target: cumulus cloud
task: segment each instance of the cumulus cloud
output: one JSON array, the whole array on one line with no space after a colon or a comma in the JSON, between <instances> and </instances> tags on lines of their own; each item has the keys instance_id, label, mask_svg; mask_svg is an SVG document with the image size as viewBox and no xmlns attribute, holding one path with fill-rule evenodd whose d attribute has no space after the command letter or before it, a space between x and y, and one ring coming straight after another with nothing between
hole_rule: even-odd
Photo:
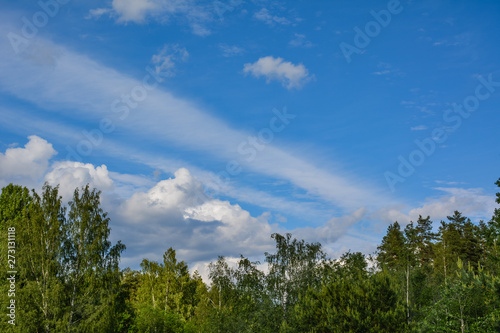
<instances>
[{"instance_id":1,"label":"cumulus cloud","mask_svg":"<svg viewBox=\"0 0 500 333\"><path fill-rule=\"evenodd\" d=\"M131 21L139 23L144 21L147 15L153 11L158 9L159 5L153 1L149 0L113 0L112 7L118 16L118 22L126 22Z\"/></svg>"},{"instance_id":2,"label":"cumulus cloud","mask_svg":"<svg viewBox=\"0 0 500 333\"><path fill-rule=\"evenodd\" d=\"M45 140L35 135L28 136L29 142L22 148L10 148L6 150L5 154L0 153L0 182L3 182L2 186L9 182L12 182L23 185L32 186L44 175L47 170L49 165L49 161L57 152L53 149L52 145Z\"/></svg>"},{"instance_id":3,"label":"cumulus cloud","mask_svg":"<svg viewBox=\"0 0 500 333\"><path fill-rule=\"evenodd\" d=\"M218 237L222 239L238 239L239 245L245 248L258 246L259 244L268 243L268 239L271 232L271 227L268 223L266 215L256 218L252 217L249 212L243 209L237 204L232 204L227 201L215 200L211 200L199 206L186 209L184 217L205 222L218 221L222 222L218 227Z\"/></svg>"},{"instance_id":4,"label":"cumulus cloud","mask_svg":"<svg viewBox=\"0 0 500 333\"><path fill-rule=\"evenodd\" d=\"M288 89L296 88L299 89L313 78L313 76L309 75L309 72L303 64L294 65L293 63L285 61L281 57L275 58L271 56L267 56L259 59L254 63L246 63L243 70L247 74L249 73L258 78L262 76L266 77L266 82L275 81L279 81Z\"/></svg>"},{"instance_id":5,"label":"cumulus cloud","mask_svg":"<svg viewBox=\"0 0 500 333\"><path fill-rule=\"evenodd\" d=\"M110 213L111 220L110 224L112 241L122 240L127 246L127 251L122 257L122 267L131 266L136 268L142 259L161 260L162 253L171 246L176 250L180 258L203 268L210 261L216 260L218 254L237 259L242 254L260 261L264 252L273 252L274 242L269 236L275 232L283 233L292 232L294 237L311 242L320 241L323 245L340 247L339 240L343 239L351 227L363 219L366 213L364 208L345 216L333 218L323 225L316 227L294 228L287 230L281 225L270 221L285 222L286 218L275 213L266 212L259 216L253 216L240 205L228 201L211 198L207 195L205 185L184 168L178 168L172 178L156 182L150 177L139 175L131 175L108 171L106 165L97 166L87 163L68 161L59 161L49 165L49 158L56 153L50 144L34 135L24 148L9 148L4 155L0 155L2 176L18 177L27 171L11 161L19 161L21 166L34 164L29 175L36 174L35 187L39 188L44 181L54 186L59 185L60 193L65 201L70 200L75 188L88 184L92 187L102 191L101 200L103 209Z\"/></svg>"},{"instance_id":6,"label":"cumulus cloud","mask_svg":"<svg viewBox=\"0 0 500 333\"><path fill-rule=\"evenodd\" d=\"M109 173L106 165L96 166L88 163L86 164L79 162L63 161L54 163L50 172L46 174L45 179L46 182L53 186L59 185L59 194L66 200L71 199L74 191L77 187L81 187L89 184L91 188L95 188L99 190L111 190L113 187L113 180L109 177Z\"/></svg>"},{"instance_id":7,"label":"cumulus cloud","mask_svg":"<svg viewBox=\"0 0 500 333\"><path fill-rule=\"evenodd\" d=\"M179 257L191 263L206 263L215 259L220 255L236 258L241 254L260 260L264 252L273 250L274 243L270 236L273 232L292 232L294 237L312 242L320 240L323 244L335 242L364 215L364 210L355 212L350 216L333 218L324 225L314 228L308 227L285 230L282 225L270 221L286 221L285 217L267 212L259 216L253 216L240 205L223 200L215 199L208 196L204 184L196 178L186 168L179 168L172 178L156 182L152 178L141 175L131 175L108 171L106 165L97 166L87 163L68 161L58 161L49 166L49 157L56 153L46 141L37 137L30 137L30 141L25 148L10 148L2 157L2 166L6 166L5 159L9 160L18 155L20 151L33 157L28 160L38 160L45 156L44 164L37 173L38 177L34 183L34 187L39 189L44 181L54 186L59 185L60 193L65 201L70 200L75 188L88 184L92 187L102 191L101 200L103 209L111 214L112 241L122 240L127 246L127 252L123 255L122 265L136 267L143 257L159 261L163 252L171 246L178 251ZM10 176L16 177L24 173L23 169L11 167ZM1 168L4 174L10 168ZM26 162L26 157L16 159Z\"/></svg>"},{"instance_id":8,"label":"cumulus cloud","mask_svg":"<svg viewBox=\"0 0 500 333\"><path fill-rule=\"evenodd\" d=\"M271 214L267 213L255 217L239 205L209 197L205 194L203 186L187 169L181 168L175 172L174 177L159 182L147 191L136 193L122 204L113 214L112 220L116 224L113 228L115 239L121 239L127 246L127 250L122 261L123 265L137 265L144 257L153 260L161 260L161 254L170 247L175 248L179 258L189 262L192 270L197 270L206 278L208 263L217 259L217 255L223 255L235 264L240 254L261 261L264 252L274 252L275 244L270 235L275 232L284 233L291 232L296 239L304 239L309 242L321 242L325 249L339 251L353 243L353 237L348 237L348 243L339 243L339 239L344 239L348 230L366 217L367 209L361 208L347 215L333 218L320 227L309 227L286 230L279 225L270 223ZM376 240L369 240L371 245L375 244ZM359 244L365 242L356 237ZM364 244L363 249L368 245Z\"/></svg>"},{"instance_id":9,"label":"cumulus cloud","mask_svg":"<svg viewBox=\"0 0 500 333\"><path fill-rule=\"evenodd\" d=\"M160 218L164 215L173 212L182 212L184 209L201 204L208 199L203 192L203 188L202 184L195 180L187 169L181 168L175 172L174 178L160 181L156 185L146 192L140 192L136 193L128 200L124 206L123 213L131 221L142 223L146 220Z\"/></svg>"},{"instance_id":10,"label":"cumulus cloud","mask_svg":"<svg viewBox=\"0 0 500 333\"><path fill-rule=\"evenodd\" d=\"M153 252L157 260L162 253L171 246L177 250L179 257L189 261L211 260L222 254L236 257L241 253L248 255L260 255L271 248L271 239L272 227L265 217L252 217L249 212L234 204L206 196L202 184L190 174L187 169L182 168L176 171L173 178L161 181L146 192L136 193L122 204L115 214L120 221L120 227L115 229L133 256L139 253Z\"/></svg>"},{"instance_id":11,"label":"cumulus cloud","mask_svg":"<svg viewBox=\"0 0 500 333\"><path fill-rule=\"evenodd\" d=\"M160 23L166 23L173 19L178 19L185 22L190 26L193 33L199 35L204 36L210 34L210 31L206 25L214 20L217 8L212 4L205 4L192 0L113 0L110 8L99 8L90 10L89 14L86 18L98 18L106 14L116 19L116 22L125 24L130 22L139 24L143 24L152 19Z\"/></svg>"}]
</instances>

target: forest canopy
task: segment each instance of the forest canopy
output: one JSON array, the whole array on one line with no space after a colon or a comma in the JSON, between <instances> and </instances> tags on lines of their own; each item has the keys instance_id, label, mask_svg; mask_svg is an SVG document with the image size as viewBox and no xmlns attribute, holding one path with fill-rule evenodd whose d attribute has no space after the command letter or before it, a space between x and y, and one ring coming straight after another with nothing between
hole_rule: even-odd
<instances>
[{"instance_id":1,"label":"forest canopy","mask_svg":"<svg viewBox=\"0 0 500 333\"><path fill-rule=\"evenodd\" d=\"M320 243L311 243L293 238L291 234L272 234L276 251L263 254L268 267L267 273L258 269L259 262L252 262L242 254L236 266L221 256L209 265L209 283L204 282L198 272L190 273L188 264L177 257L175 249L166 247L162 261L143 259L138 270L119 267L120 257L125 248L124 243L110 243L110 219L101 207L100 192L87 186L75 189L72 200L65 205L56 187L45 184L40 193L12 183L3 188L0 196L1 264L3 277L0 283L0 300L2 311L1 332L458 332L500 332L500 258L498 247L500 236L500 209L496 208L490 221L472 221L458 210L436 225L429 215L403 226L396 221L388 226L386 233L373 256L351 251L336 259L328 258ZM15 315L9 317L11 303L15 308ZM495 200L500 205L500 192Z\"/></svg>"}]
</instances>

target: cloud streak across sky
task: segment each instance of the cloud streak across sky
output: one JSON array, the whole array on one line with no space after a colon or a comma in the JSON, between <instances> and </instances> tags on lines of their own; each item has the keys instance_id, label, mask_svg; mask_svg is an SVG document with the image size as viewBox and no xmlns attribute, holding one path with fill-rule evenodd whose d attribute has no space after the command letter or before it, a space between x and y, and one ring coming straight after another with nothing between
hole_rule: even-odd
<instances>
[{"instance_id":1,"label":"cloud streak across sky","mask_svg":"<svg viewBox=\"0 0 500 333\"><path fill-rule=\"evenodd\" d=\"M101 65L87 57L76 53L46 40L41 40L35 44L22 56L15 55L4 40L0 53L0 69L4 74L0 79L0 85L2 89L51 111L60 112L70 109L74 112L72 116L97 123L103 118L114 119L114 124L137 139L152 140L163 142L205 153L209 153L215 158L228 161L236 159L249 170L287 181L344 209L357 209L361 203L372 203L376 206L387 200L379 189L358 186L357 182L341 174L323 170L308 161L292 155L284 150L272 145L257 153L255 159L250 162L238 152L238 146L247 140L251 134L230 127L222 121L201 110L198 106L186 100L181 99L162 89L158 89L147 92L147 96L127 113L119 109L127 106L126 101L112 105L114 101L129 93L133 87L142 86L141 81ZM127 115L123 120L119 120L118 116Z\"/></svg>"}]
</instances>

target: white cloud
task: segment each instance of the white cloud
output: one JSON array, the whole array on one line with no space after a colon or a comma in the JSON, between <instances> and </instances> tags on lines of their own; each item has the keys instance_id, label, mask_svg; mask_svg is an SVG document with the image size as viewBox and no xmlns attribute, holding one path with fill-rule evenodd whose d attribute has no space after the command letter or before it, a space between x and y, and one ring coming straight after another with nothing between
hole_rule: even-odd
<instances>
[{"instance_id":1,"label":"white cloud","mask_svg":"<svg viewBox=\"0 0 500 333\"><path fill-rule=\"evenodd\" d=\"M347 232L348 229L363 219L366 215L367 211L365 207L362 207L347 215L332 218L323 225L316 228L309 228L309 227L297 229L297 235L298 237L313 241L320 241L324 245L334 243Z\"/></svg>"},{"instance_id":2,"label":"white cloud","mask_svg":"<svg viewBox=\"0 0 500 333\"><path fill-rule=\"evenodd\" d=\"M251 73L253 76L258 78L262 76L266 77L267 82L275 80L280 82L288 89L296 88L299 89L314 77L309 75L309 72L303 64L294 65L293 63L285 61L281 57L275 58L271 56L261 57L256 63L248 63L244 65L243 73Z\"/></svg>"},{"instance_id":3,"label":"white cloud","mask_svg":"<svg viewBox=\"0 0 500 333\"><path fill-rule=\"evenodd\" d=\"M185 168L177 169L173 178L156 182L144 176L121 174L108 171L106 165L98 166L76 162L65 161L55 163L50 167L45 166L39 169L38 175L49 169L44 179L53 185L60 184L60 193L66 198L72 195L74 189L90 182L90 186L106 192L101 196L104 210L110 212L113 241L120 239L126 244L128 249L123 258L123 265L130 265L136 268L142 257L160 261L163 252L171 246L176 249L180 259L193 263L195 267L204 270L205 264L221 255L236 258L241 254L259 259L265 251L273 251L274 243L269 236L274 232L292 232L294 237L311 242L320 241L330 256L336 258L348 250L369 253L375 249L379 240L373 235L360 234L358 223L372 223L369 227L373 229L373 221L380 219L391 223L397 220L403 224L417 219L419 215L430 215L435 223L458 210L475 220L479 218L489 218L495 207L494 196L485 195L481 189L468 189L452 187L437 187L444 195L426 200L424 204L403 213L403 206L384 208L370 215L365 207L354 210L349 214L332 218L322 225L286 230L278 224L269 223L273 214L267 213L254 217L239 205L206 196L204 185ZM45 160L46 166L55 152L50 144L33 135L25 148L9 148L0 160L4 164L5 158L26 161L37 160L32 156L37 156ZM11 169L9 176L15 177L25 171ZM120 194L118 199L112 194ZM126 193L117 193L125 189Z\"/></svg>"},{"instance_id":4,"label":"white cloud","mask_svg":"<svg viewBox=\"0 0 500 333\"><path fill-rule=\"evenodd\" d=\"M5 186L5 183L12 182L23 185L32 186L44 175L47 170L49 165L49 161L56 153L51 144L36 135L28 136L29 142L22 148L8 148L4 154L0 153L0 180Z\"/></svg>"},{"instance_id":5,"label":"white cloud","mask_svg":"<svg viewBox=\"0 0 500 333\"><path fill-rule=\"evenodd\" d=\"M89 184L91 188L96 188L99 190L111 190L113 187L113 181L110 177L106 165L94 167L94 165L88 163L86 164L80 162L64 161L54 163L50 172L46 174L45 179L50 185L54 186L59 185L59 194L66 200L71 199L74 191L77 187L81 187Z\"/></svg>"},{"instance_id":6,"label":"white cloud","mask_svg":"<svg viewBox=\"0 0 500 333\"><path fill-rule=\"evenodd\" d=\"M380 238L376 235L371 235L365 232L363 234L351 231L342 235L341 235L335 243L327 244L324 248L325 252L327 252L332 259L337 259L347 252L360 252L366 255L373 254L377 249L377 247L380 243Z\"/></svg>"},{"instance_id":7,"label":"white cloud","mask_svg":"<svg viewBox=\"0 0 500 333\"><path fill-rule=\"evenodd\" d=\"M264 8L254 14L254 18L265 23L269 25L281 24L282 25L289 25L290 21L284 17L281 17L274 15L271 14L268 9Z\"/></svg>"},{"instance_id":8,"label":"white cloud","mask_svg":"<svg viewBox=\"0 0 500 333\"><path fill-rule=\"evenodd\" d=\"M216 173L201 169L191 164L184 161L178 161L139 151L135 151L129 148L123 147L121 149L123 157L130 158L145 164L153 169L160 170L168 174L173 174L177 169L185 167L202 183L208 193L215 193L215 196L222 195L229 197L238 202L247 203L273 211L284 212L289 215L293 215L302 219L309 219L313 216L319 220L326 220L335 213L335 209L332 208L330 204L326 204L327 208L322 209L318 207L317 203L291 200L288 198L277 196L236 182L236 177L231 181L226 182L222 181L217 181L218 178ZM112 173L112 178L117 179L115 178ZM287 182L283 181L284 185Z\"/></svg>"},{"instance_id":9,"label":"white cloud","mask_svg":"<svg viewBox=\"0 0 500 333\"><path fill-rule=\"evenodd\" d=\"M215 260L220 255L236 258L241 254L258 259L267 251L273 251L274 242L269 236L274 232L286 233L291 232L294 237L311 242L320 241L330 255L340 255L339 251L347 248L357 250L371 249L376 241L364 238L360 235L352 236L353 226L366 219L367 208L359 208L346 215L332 218L323 225L286 230L279 224L270 223L273 214L266 212L256 218L239 205L207 196L204 185L185 168L181 168L176 171L173 178L155 182L150 178L138 175L132 175L109 172L105 165L98 166L77 162L61 161L53 163L44 179L53 185L60 184L60 193L66 200L70 199L74 189L88 184L102 191L101 200L103 209L109 212L111 217L112 241L122 240L128 247L123 256L122 265L129 265L136 268L141 259L161 260L162 253L171 246L176 249L180 259L194 263L202 269L207 261ZM290 211L294 208L300 210L305 206L284 201L280 203L280 209ZM50 147L49 151L56 153L45 140L34 137L32 141ZM261 199L265 201L272 201L277 199L265 194ZM352 196L351 189L346 187L342 195ZM326 177L318 170L319 184ZM275 219L285 221L278 213ZM33 145L26 144L30 149L23 148L30 151ZM308 180L311 175L302 173ZM13 170L11 176L17 174Z\"/></svg>"},{"instance_id":10,"label":"white cloud","mask_svg":"<svg viewBox=\"0 0 500 333\"><path fill-rule=\"evenodd\" d=\"M94 17L98 18L104 14L108 14L112 17L116 18L116 22L125 24L131 22L139 24L147 23L148 19L153 19L160 23L166 23L174 19L178 19L185 22L190 26L193 33L199 35L204 36L210 34L210 31L206 25L214 20L216 7L212 4L203 4L193 0L113 0L110 8L99 8L90 10L88 18Z\"/></svg>"},{"instance_id":11,"label":"white cloud","mask_svg":"<svg viewBox=\"0 0 500 333\"><path fill-rule=\"evenodd\" d=\"M159 4L154 1L148 0L113 0L112 7L118 16L118 22L125 22L132 21L138 23L143 22L148 14L159 8Z\"/></svg>"},{"instance_id":12,"label":"white cloud","mask_svg":"<svg viewBox=\"0 0 500 333\"><path fill-rule=\"evenodd\" d=\"M344 239L348 229L362 220L366 215L366 209L362 208L344 216L333 218L321 226L314 228L308 227L285 230L279 225L268 222L272 214L267 213L254 217L247 211L237 204L209 197L205 194L203 186L187 169L181 168L175 172L174 177L159 182L146 192L135 193L113 212L114 229L114 237L123 241L127 247L123 264L136 265L142 258L147 257L152 260L160 260L163 252L170 247L175 248L179 258L193 264L192 270L196 269L206 277L206 265L221 255L237 260L240 253L247 257L262 258L264 252L272 252L276 244L270 237L273 232L285 233L290 231L296 239L304 239L309 242L321 242L325 249L337 251L346 247L358 250L364 250L367 244L360 246L365 240L350 235L347 242L338 243L340 239ZM370 239L371 245L376 241ZM352 240L358 240L355 245Z\"/></svg>"},{"instance_id":13,"label":"white cloud","mask_svg":"<svg viewBox=\"0 0 500 333\"><path fill-rule=\"evenodd\" d=\"M135 221L142 222L148 218L145 217L159 216L173 210L181 210L198 205L206 201L207 197L203 193L203 186L193 178L187 169L183 168L175 171L175 178L161 181L147 192L143 192L135 193L128 201L123 210L125 215L130 216L137 216L133 218ZM147 209L147 215L142 211Z\"/></svg>"},{"instance_id":14,"label":"white cloud","mask_svg":"<svg viewBox=\"0 0 500 333\"><path fill-rule=\"evenodd\" d=\"M161 181L146 192L136 193L122 204L115 213L122 222L119 228L114 229L124 241L132 255L138 253L153 252L159 258L163 252L171 246L175 248L181 257L189 261L213 260L219 255L237 256L241 253L248 255L260 255L271 248L271 238L272 228L266 218L252 217L249 212L236 205L220 200L207 197L201 183L193 177L187 169L182 168L176 171L174 178Z\"/></svg>"},{"instance_id":15,"label":"white cloud","mask_svg":"<svg viewBox=\"0 0 500 333\"><path fill-rule=\"evenodd\" d=\"M119 198L129 198L135 193L139 191L146 191L153 186L154 186L155 182L149 177L142 175L138 175L126 174L110 171L109 172L109 176L113 182L113 187L114 191Z\"/></svg>"},{"instance_id":16,"label":"white cloud","mask_svg":"<svg viewBox=\"0 0 500 333\"><path fill-rule=\"evenodd\" d=\"M436 223L442 220L446 220L446 216L451 216L455 210L459 211L465 216L469 217L473 220L485 219L488 220L493 214L496 205L494 196L485 195L482 189L468 188L470 189L451 187L439 187L434 189L446 194L435 198L428 198L421 206L409 210L408 213L403 213L403 207L388 207L381 209L370 216L370 218L377 218L390 223L397 221L401 223L408 223L411 221L416 221L421 214L424 217L429 216Z\"/></svg>"},{"instance_id":17,"label":"white cloud","mask_svg":"<svg viewBox=\"0 0 500 333\"><path fill-rule=\"evenodd\" d=\"M398 205L396 206L392 206L384 207L376 211L370 215L370 219L378 219L386 223L392 223L396 221L402 224L410 223L410 219L408 215L404 213L404 209L405 209L404 205Z\"/></svg>"},{"instance_id":18,"label":"white cloud","mask_svg":"<svg viewBox=\"0 0 500 333\"><path fill-rule=\"evenodd\" d=\"M410 210L409 217L414 220L418 219L418 215L435 217L433 219L443 219L447 216L453 215L453 211L457 210L463 213L463 215L470 217L473 219L480 218L490 218L493 214L496 205L494 196L489 196L484 194L482 189L470 188L469 189L452 187L446 188L440 187L435 189L447 194L437 199L430 199L421 207Z\"/></svg>"},{"instance_id":19,"label":"white cloud","mask_svg":"<svg viewBox=\"0 0 500 333\"><path fill-rule=\"evenodd\" d=\"M172 77L174 74L174 69L177 61L186 61L189 56L189 54L185 48L179 47L179 45L175 44L170 45L166 44L161 50L158 54L153 55L151 60L155 67L155 72L159 74L160 72L163 75Z\"/></svg>"},{"instance_id":20,"label":"white cloud","mask_svg":"<svg viewBox=\"0 0 500 333\"><path fill-rule=\"evenodd\" d=\"M451 187L451 185L456 186L456 185L465 184L464 182L450 181L446 181L436 180L435 182L438 184L450 185Z\"/></svg>"}]
</instances>

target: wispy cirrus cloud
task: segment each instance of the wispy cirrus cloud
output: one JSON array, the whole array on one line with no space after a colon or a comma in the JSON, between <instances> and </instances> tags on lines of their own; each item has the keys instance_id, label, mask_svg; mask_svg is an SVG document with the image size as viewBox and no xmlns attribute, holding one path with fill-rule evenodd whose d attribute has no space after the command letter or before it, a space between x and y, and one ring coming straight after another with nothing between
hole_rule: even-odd
<instances>
[{"instance_id":1,"label":"wispy cirrus cloud","mask_svg":"<svg viewBox=\"0 0 500 333\"><path fill-rule=\"evenodd\" d=\"M295 32L294 37L289 43L289 45L293 47L297 47L310 48L314 46L314 44L306 39L306 36L303 34L298 34L296 33Z\"/></svg>"},{"instance_id":2,"label":"wispy cirrus cloud","mask_svg":"<svg viewBox=\"0 0 500 333\"><path fill-rule=\"evenodd\" d=\"M96 62L83 55L72 52L59 45L54 44L46 40L42 40L40 45L47 50L46 55L51 61L41 63L29 57L16 57L5 44L0 49L0 69L3 74L0 80L0 89L47 109L62 113L69 109L73 110L72 117L96 124L103 118L111 119L117 131L127 133L132 140L130 144L139 140L153 141L166 148L173 146L205 154L210 154L214 159L224 161L238 159L246 170L255 172L286 181L340 207L351 209L359 206L359 202L370 202L376 204L389 199L379 193L384 191L367 185L365 181L352 179L337 171L320 169L310 161L272 145L260 151L252 161L238 151L239 144L246 142L250 133L233 129L221 120L214 117L188 100L177 98L167 91L159 89L148 91L140 103L131 104L125 118L119 109L113 107L113 102L130 91L130 87L142 86L142 82ZM257 75L268 75L267 79L277 79L289 88L300 87L311 78L305 66L285 62L280 58L269 57L247 66L249 72L253 72ZM126 108L126 103L122 102L119 108ZM36 56L37 50L33 49L32 54ZM29 76L30 80L22 79Z\"/></svg>"},{"instance_id":3,"label":"wispy cirrus cloud","mask_svg":"<svg viewBox=\"0 0 500 333\"><path fill-rule=\"evenodd\" d=\"M154 71L158 74L161 73L166 76L174 76L174 69L177 62L184 62L189 58L189 54L185 48L181 47L177 44L166 44L157 54L153 55L151 61L155 67Z\"/></svg>"},{"instance_id":4,"label":"wispy cirrus cloud","mask_svg":"<svg viewBox=\"0 0 500 333\"><path fill-rule=\"evenodd\" d=\"M240 55L244 53L245 51L244 49L238 46L234 45L220 44L219 47L221 50L224 57L230 57Z\"/></svg>"},{"instance_id":5,"label":"wispy cirrus cloud","mask_svg":"<svg viewBox=\"0 0 500 333\"><path fill-rule=\"evenodd\" d=\"M267 24L272 26L277 24L282 25L289 25L291 22L286 18L271 14L271 13L267 8L263 8L254 14L254 18Z\"/></svg>"},{"instance_id":6,"label":"wispy cirrus cloud","mask_svg":"<svg viewBox=\"0 0 500 333\"><path fill-rule=\"evenodd\" d=\"M296 201L289 198L282 197L235 182L237 178L230 182L221 182L216 170L209 170L198 167L184 159L166 154L160 155L150 152L122 140L116 140L112 138L107 138L95 149L97 154L105 154L110 157L127 163L132 162L147 166L153 170L152 175L155 180L162 174L172 174L180 168L188 168L192 175L201 181L209 192L232 198L237 202L249 204L273 211L283 212L290 216L294 216L301 219L309 219L313 217L318 220L326 220L334 213L335 209L321 206L313 202ZM58 123L25 113L21 109L14 112L0 108L0 112L3 116L3 126L20 134L26 131L39 133L43 133L43 137L51 137L51 143L75 146L83 137L81 128ZM153 180L149 177L119 174L110 170L110 178L120 181L114 185L120 187L120 196L126 195L138 190L143 190L153 185ZM66 151L60 151L58 157L71 159L75 157ZM85 177L77 177L81 179L89 179ZM23 119L21 124L18 119Z\"/></svg>"},{"instance_id":7,"label":"wispy cirrus cloud","mask_svg":"<svg viewBox=\"0 0 500 333\"><path fill-rule=\"evenodd\" d=\"M429 128L425 125L420 125L412 127L409 129L413 131L419 131L426 130Z\"/></svg>"}]
</instances>

